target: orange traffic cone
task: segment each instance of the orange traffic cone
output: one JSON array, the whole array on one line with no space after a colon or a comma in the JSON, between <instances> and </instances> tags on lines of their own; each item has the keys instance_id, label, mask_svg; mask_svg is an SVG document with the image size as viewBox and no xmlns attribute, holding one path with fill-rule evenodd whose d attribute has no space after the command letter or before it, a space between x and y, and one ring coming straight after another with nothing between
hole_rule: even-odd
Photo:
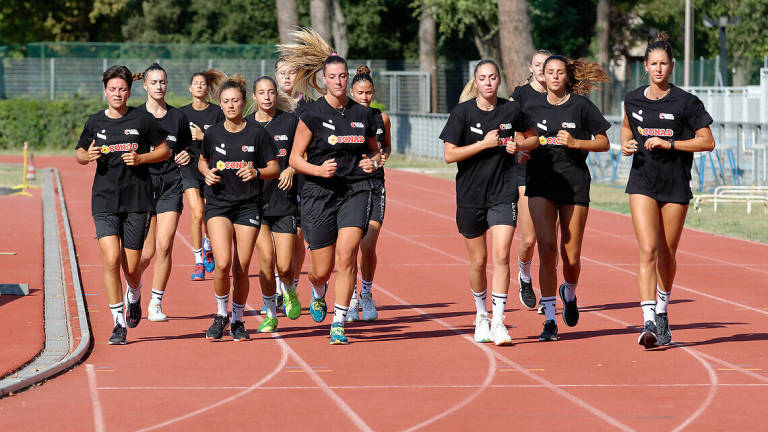
<instances>
[{"instance_id":1,"label":"orange traffic cone","mask_svg":"<svg viewBox=\"0 0 768 432\"><path fill-rule=\"evenodd\" d=\"M29 180L35 180L36 178L35 168L34 163L34 157L31 153L29 159L29 160L27 168L26 179Z\"/></svg>"}]
</instances>

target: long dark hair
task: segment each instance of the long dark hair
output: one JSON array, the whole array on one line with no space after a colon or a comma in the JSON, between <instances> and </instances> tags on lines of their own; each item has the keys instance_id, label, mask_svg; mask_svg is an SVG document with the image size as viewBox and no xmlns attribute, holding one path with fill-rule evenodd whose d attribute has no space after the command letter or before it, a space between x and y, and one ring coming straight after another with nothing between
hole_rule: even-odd
<instances>
[{"instance_id":1,"label":"long dark hair","mask_svg":"<svg viewBox=\"0 0 768 432\"><path fill-rule=\"evenodd\" d=\"M560 61L565 64L568 76L568 81L565 86L567 92L583 95L598 87L598 83L611 81L606 73L598 63L588 61L582 58L576 60L572 60L560 55L552 55L545 60L541 68L545 69L548 62L553 61Z\"/></svg>"}]
</instances>

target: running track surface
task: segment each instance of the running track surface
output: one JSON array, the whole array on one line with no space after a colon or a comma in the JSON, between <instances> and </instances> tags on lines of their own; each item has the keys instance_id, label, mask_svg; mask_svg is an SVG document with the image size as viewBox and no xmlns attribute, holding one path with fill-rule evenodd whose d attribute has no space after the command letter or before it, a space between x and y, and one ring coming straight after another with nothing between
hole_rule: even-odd
<instances>
[{"instance_id":1,"label":"running track surface","mask_svg":"<svg viewBox=\"0 0 768 432\"><path fill-rule=\"evenodd\" d=\"M297 322L281 318L279 335L255 334L260 317L253 311L246 319L252 341L208 343L203 337L215 308L211 281L190 282L189 217L183 215L174 250L175 265L163 305L171 321L156 324L143 320L137 329L129 329L127 346L107 346L112 324L102 288L101 260L90 215L91 167L80 167L71 159L38 159L39 165L60 167L96 344L83 364L41 386L0 401L0 430L174 430L249 429L258 424L268 430L314 430L328 427L338 430L467 430L471 428L549 430L562 427L595 430L755 429L756 409L768 402L768 339L764 281L768 272L768 246L686 230L678 252L679 271L670 309L674 346L645 352L636 342L641 319L636 288L636 246L629 217L592 210L583 248L583 270L577 294L583 315L577 328L566 328L558 316L561 341L539 344L542 316L520 308L513 281L506 314L514 344L511 348L472 343L474 308L467 284L467 255L454 223L455 201L452 182L389 169L387 215L379 246L379 268L373 293L379 305L380 321L347 325L350 346L328 346L329 318L318 326L305 312ZM146 318L152 267L144 276L143 305ZM262 303L254 276L249 304L258 310ZM304 274L298 291L306 307L310 289Z\"/></svg>"}]
</instances>

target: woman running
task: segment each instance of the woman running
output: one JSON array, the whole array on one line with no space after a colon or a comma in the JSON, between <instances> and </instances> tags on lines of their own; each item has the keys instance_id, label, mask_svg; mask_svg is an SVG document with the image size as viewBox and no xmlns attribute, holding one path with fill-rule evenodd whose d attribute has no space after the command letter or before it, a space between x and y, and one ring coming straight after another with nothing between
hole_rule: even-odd
<instances>
[{"instance_id":1,"label":"woman running","mask_svg":"<svg viewBox=\"0 0 768 432\"><path fill-rule=\"evenodd\" d=\"M527 110L540 135L539 144L530 154L527 170L526 193L538 243L540 264L539 277L545 316L544 328L540 336L539 341L553 341L558 339L558 330L555 318L555 293L557 289L557 270L558 248L557 223L559 218L561 236L560 253L562 257L564 281L558 291L564 306L562 314L565 324L572 327L578 323L579 313L577 305L576 290L581 267L580 262L581 246L588 213L591 176L586 163L588 151L601 152L610 149L606 132L611 126L596 106L585 96L596 83L608 81L608 77L596 62L574 61L561 56L549 56L543 64L547 90L546 98L536 98L527 104Z\"/></svg>"},{"instance_id":2,"label":"woman running","mask_svg":"<svg viewBox=\"0 0 768 432\"><path fill-rule=\"evenodd\" d=\"M456 221L459 232L464 236L470 262L469 281L475 302L476 312L474 340L479 343L493 342L497 345L511 345L511 340L503 320L510 280L509 255L516 224L518 192L515 177L516 151L534 148L536 141L536 134L520 104L496 97L501 77L498 66L492 60L481 60L474 69L474 77L462 92L460 103L451 113L439 139L444 140L444 158L447 163L457 162L456 189L457 212ZM492 286L493 320L489 317L486 305L487 279L486 271L487 255L486 232L491 230L493 270ZM515 131L522 133L524 138L520 145L514 139Z\"/></svg>"},{"instance_id":3,"label":"woman running","mask_svg":"<svg viewBox=\"0 0 768 432\"><path fill-rule=\"evenodd\" d=\"M291 113L293 102L288 95L278 92L276 83L271 77L263 76L255 81L253 87L253 98L258 110L247 119L255 121L267 130L274 141L280 173L276 180L265 180L263 184L263 200L264 204L261 227L256 244L258 250L260 266L259 278L263 293L267 297L275 295L278 288L284 300L286 314L289 319L295 320L300 316L301 308L293 283L292 262L297 229L296 217L298 210L294 180L294 169L287 164L299 119ZM273 276L273 270L277 268L277 277Z\"/></svg>"},{"instance_id":4,"label":"woman running","mask_svg":"<svg viewBox=\"0 0 768 432\"><path fill-rule=\"evenodd\" d=\"M519 232L518 262L519 268L518 279L520 288L519 297L522 304L528 308L536 307L536 296L532 285L531 268L536 242L536 236L528 205L528 199L525 195L526 185L526 162L521 160L521 154L518 158L517 173L517 181L519 194L517 228ZM542 67L544 62L551 54L548 50L537 50L532 57L529 67L530 74L526 84L516 87L509 99L517 101L526 109L527 103L534 99L544 97L547 91ZM543 305L540 303L539 313L543 313Z\"/></svg>"},{"instance_id":5,"label":"woman running","mask_svg":"<svg viewBox=\"0 0 768 432\"><path fill-rule=\"evenodd\" d=\"M347 321L356 321L360 319L359 306L362 306L362 321L374 321L378 316L371 290L377 264L376 245L383 221L386 204L385 184L383 167L387 158L391 152L390 120L388 115L373 107L374 116L376 121L376 135L378 146L383 155L380 167L372 174L371 178L373 185L373 199L370 219L367 231L360 244L360 263L361 285L360 300L358 306L357 285L353 287L352 298L347 316ZM365 107L370 107L374 97L375 91L370 69L366 65L358 66L357 72L352 81L351 94L354 100Z\"/></svg>"},{"instance_id":6,"label":"woman running","mask_svg":"<svg viewBox=\"0 0 768 432\"><path fill-rule=\"evenodd\" d=\"M277 177L279 169L271 138L266 130L256 123L246 121L243 116L247 95L245 80L237 74L227 79L219 88L219 102L225 116L225 122L210 126L204 136L198 167L206 182L205 195L205 218L215 260L214 283L217 311L213 323L206 333L207 340L220 340L229 322L228 307L231 271L233 280L232 322L230 333L235 341L250 339L243 322L243 312L249 292L248 271L261 220L260 207L261 187L257 179L271 179ZM262 296L268 307L267 318L258 326L258 331L272 331L277 325L274 296Z\"/></svg>"},{"instance_id":7,"label":"woman running","mask_svg":"<svg viewBox=\"0 0 768 432\"><path fill-rule=\"evenodd\" d=\"M181 167L183 189L191 218L191 240L195 263L194 270L190 280L197 281L204 281L206 272L213 272L215 264L208 237L203 235L203 211L204 207L203 196L205 181L198 169L198 163L201 146L205 131L211 126L224 121L224 116L219 106L209 102L214 93L216 88L225 78L224 74L214 69L210 69L203 72L194 73L191 78L189 88L192 98L192 103L179 108L188 118L190 131L192 136L192 144L188 150L190 157L190 163Z\"/></svg>"},{"instance_id":8,"label":"woman running","mask_svg":"<svg viewBox=\"0 0 768 432\"><path fill-rule=\"evenodd\" d=\"M126 66L112 66L103 73L104 94L108 104L108 108L93 115L87 120L77 145L76 160L83 166L95 161L97 165L92 190L92 213L104 265L104 285L112 314L114 327L108 344L125 344L127 332L120 269L124 258L124 275L128 285L138 287L141 279L140 259L150 220L150 212L155 209L152 197L152 183L147 164L156 163L169 158L171 153L165 142L168 133L146 112L127 106L134 77ZM132 327L139 323L137 318L128 317L136 323Z\"/></svg>"},{"instance_id":9,"label":"woman running","mask_svg":"<svg viewBox=\"0 0 768 432\"><path fill-rule=\"evenodd\" d=\"M357 270L357 254L361 239L368 225L372 187L369 175L379 167L381 157L376 140L376 124L372 110L357 103L347 97L348 72L346 60L334 53L324 40L312 29L303 29L293 33L297 44L279 46L288 64L298 70L297 82L311 82L315 89L325 95L306 107L301 116L290 158L290 164L297 172L305 174L305 182L301 194L301 211L304 234L308 241L312 256L312 268L309 277L313 287L313 295L309 313L316 322L324 321L327 309L325 298L328 280L336 267L335 289L336 293L333 323L330 330L331 344L348 344L343 328ZM315 77L321 70L325 88L318 86Z\"/></svg>"},{"instance_id":10,"label":"woman running","mask_svg":"<svg viewBox=\"0 0 768 432\"><path fill-rule=\"evenodd\" d=\"M671 338L667 309L676 271L676 254L692 193L690 187L693 152L714 150L715 142L709 127L713 120L697 97L669 83L669 79L674 67L672 49L666 34L662 32L647 46L644 64L650 83L627 94L625 98L625 114L621 131L622 154L626 156L634 155L626 189L629 195L632 218L640 253L637 284L640 294L644 326L637 343L647 348L670 344Z\"/></svg>"},{"instance_id":11,"label":"woman running","mask_svg":"<svg viewBox=\"0 0 768 432\"><path fill-rule=\"evenodd\" d=\"M153 321L166 321L167 317L162 311L162 300L166 289L172 266L172 253L175 234L183 207L183 193L180 166L187 165L191 159L187 151L191 143L191 137L188 119L182 111L169 105L165 101L167 86L167 73L158 63L153 63L142 75L147 96L147 102L137 108L151 114L162 128L168 132L166 143L172 152L172 158L162 162L148 165L152 181L155 206L152 213L149 230L142 250L141 265L142 274L149 265L152 259L156 254L152 286L152 296L148 309L148 320ZM129 327L132 327L131 319L134 310L138 309L138 318L141 314L140 299L140 286L135 289L129 285L127 291Z\"/></svg>"}]
</instances>

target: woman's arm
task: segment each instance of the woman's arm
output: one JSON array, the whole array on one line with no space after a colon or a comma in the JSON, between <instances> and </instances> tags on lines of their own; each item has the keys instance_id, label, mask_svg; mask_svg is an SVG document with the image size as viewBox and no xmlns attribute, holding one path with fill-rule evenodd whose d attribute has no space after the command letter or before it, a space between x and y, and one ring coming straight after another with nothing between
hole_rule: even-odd
<instances>
[{"instance_id":1,"label":"woman's arm","mask_svg":"<svg viewBox=\"0 0 768 432\"><path fill-rule=\"evenodd\" d=\"M477 154L483 150L499 146L499 141L498 130L489 131L482 140L467 146L458 146L452 143L446 142L444 144L444 158L447 163L453 163L467 159Z\"/></svg>"},{"instance_id":2,"label":"woman's arm","mask_svg":"<svg viewBox=\"0 0 768 432\"><path fill-rule=\"evenodd\" d=\"M319 166L311 163L304 159L303 155L305 154L310 142L312 138L312 132L301 119L298 124L291 153L289 159L289 165L294 168L297 172L304 174L320 177L329 178L333 176L337 169L337 164L334 159L329 159L325 161Z\"/></svg>"},{"instance_id":3,"label":"woman's arm","mask_svg":"<svg viewBox=\"0 0 768 432\"><path fill-rule=\"evenodd\" d=\"M678 141L674 139L674 150L677 150L689 152L712 151L715 147L715 142L711 130L708 126L698 129L695 133L695 137L691 139ZM656 137L650 137L645 143L645 147L650 150L657 148L672 150L672 140L666 140Z\"/></svg>"},{"instance_id":4,"label":"woman's arm","mask_svg":"<svg viewBox=\"0 0 768 432\"><path fill-rule=\"evenodd\" d=\"M133 151L123 154L122 158L126 165L133 166L149 163L156 163L168 159L171 155L171 151L164 140L153 149L153 150L147 153L142 153L140 154Z\"/></svg>"},{"instance_id":5,"label":"woman's arm","mask_svg":"<svg viewBox=\"0 0 768 432\"><path fill-rule=\"evenodd\" d=\"M594 136L594 138L590 140L575 139L568 131L560 130L557 135L560 144L570 148L595 152L604 152L610 150L610 144L607 136L605 132L600 133Z\"/></svg>"},{"instance_id":6,"label":"woman's arm","mask_svg":"<svg viewBox=\"0 0 768 432\"><path fill-rule=\"evenodd\" d=\"M637 142L634 138L626 113L625 113L620 133L621 147L622 154L625 156L629 156L633 154L637 151Z\"/></svg>"}]
</instances>

